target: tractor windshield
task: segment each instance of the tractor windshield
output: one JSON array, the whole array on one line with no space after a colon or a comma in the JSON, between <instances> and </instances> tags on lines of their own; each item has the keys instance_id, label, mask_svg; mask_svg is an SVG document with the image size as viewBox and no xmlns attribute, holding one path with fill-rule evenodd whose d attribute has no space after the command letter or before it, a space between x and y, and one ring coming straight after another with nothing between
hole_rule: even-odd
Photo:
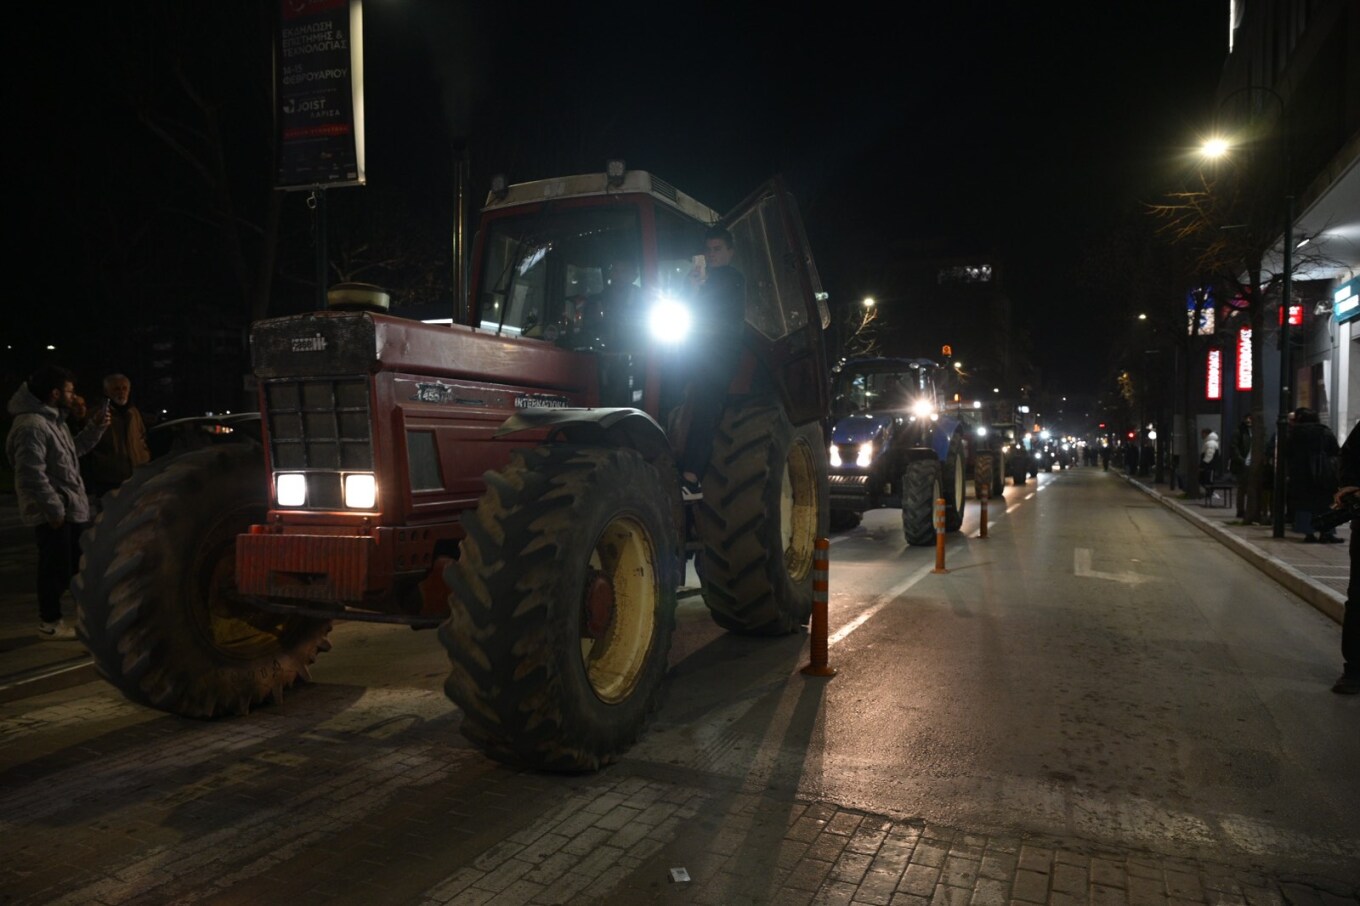
<instances>
[{"instance_id":1,"label":"tractor windshield","mask_svg":"<svg viewBox=\"0 0 1360 906\"><path fill-rule=\"evenodd\" d=\"M633 206L615 204L608 206L572 207L546 207L536 212L491 220L483 245L477 315L482 328L584 348L609 348L607 321L637 315L621 309L630 308L640 288L642 252L638 212Z\"/></svg>"},{"instance_id":2,"label":"tractor windshield","mask_svg":"<svg viewBox=\"0 0 1360 906\"><path fill-rule=\"evenodd\" d=\"M915 401L930 392L925 384L928 379L921 371L907 370L903 371L879 371L869 372L843 371L837 379L834 407L838 414L910 409Z\"/></svg>"}]
</instances>

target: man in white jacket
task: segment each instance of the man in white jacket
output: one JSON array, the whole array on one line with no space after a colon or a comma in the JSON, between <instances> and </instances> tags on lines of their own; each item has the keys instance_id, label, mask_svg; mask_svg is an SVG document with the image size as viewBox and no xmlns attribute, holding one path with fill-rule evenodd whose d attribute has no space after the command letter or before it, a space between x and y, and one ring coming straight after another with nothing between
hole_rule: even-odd
<instances>
[{"instance_id":1,"label":"man in white jacket","mask_svg":"<svg viewBox=\"0 0 1360 906\"><path fill-rule=\"evenodd\" d=\"M5 442L6 455L14 469L16 493L23 522L33 527L38 550L39 638L51 640L74 640L75 631L62 620L60 601L79 565L79 536L90 520L90 507L77 460L95 446L111 420L107 407L97 410L77 437L73 437L66 423L74 393L74 376L68 369L48 365L38 370L12 395L7 410L15 418Z\"/></svg>"},{"instance_id":2,"label":"man in white jacket","mask_svg":"<svg viewBox=\"0 0 1360 906\"><path fill-rule=\"evenodd\" d=\"M1210 429L1201 429L1202 443L1200 453L1199 482L1202 489L1214 480L1217 467L1220 447L1218 435Z\"/></svg>"}]
</instances>

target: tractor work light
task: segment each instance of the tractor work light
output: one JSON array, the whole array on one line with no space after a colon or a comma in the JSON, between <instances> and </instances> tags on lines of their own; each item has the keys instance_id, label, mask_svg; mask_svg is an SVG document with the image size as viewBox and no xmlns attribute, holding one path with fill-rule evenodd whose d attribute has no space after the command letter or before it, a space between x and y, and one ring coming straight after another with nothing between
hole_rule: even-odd
<instances>
[{"instance_id":1,"label":"tractor work light","mask_svg":"<svg viewBox=\"0 0 1360 906\"><path fill-rule=\"evenodd\" d=\"M653 338L662 343L677 344L685 340L691 329L692 317L688 308L674 298L662 296L653 306L648 317L649 328Z\"/></svg>"},{"instance_id":2,"label":"tractor work light","mask_svg":"<svg viewBox=\"0 0 1360 906\"><path fill-rule=\"evenodd\" d=\"M306 501L306 476L300 473L281 473L276 476L276 499L279 506L288 507L299 507L304 505Z\"/></svg>"},{"instance_id":3,"label":"tractor work light","mask_svg":"<svg viewBox=\"0 0 1360 906\"><path fill-rule=\"evenodd\" d=\"M976 429L976 435L981 438L985 438L988 434L988 430L986 426L978 426Z\"/></svg>"},{"instance_id":4,"label":"tractor work light","mask_svg":"<svg viewBox=\"0 0 1360 906\"><path fill-rule=\"evenodd\" d=\"M917 418L925 418L934 414L934 408L930 400L925 398L920 398L913 403L911 409L912 414Z\"/></svg>"},{"instance_id":5,"label":"tractor work light","mask_svg":"<svg viewBox=\"0 0 1360 906\"><path fill-rule=\"evenodd\" d=\"M376 481L373 473L351 473L345 475L343 484L345 504L348 508L369 510L374 507L376 500Z\"/></svg>"}]
</instances>

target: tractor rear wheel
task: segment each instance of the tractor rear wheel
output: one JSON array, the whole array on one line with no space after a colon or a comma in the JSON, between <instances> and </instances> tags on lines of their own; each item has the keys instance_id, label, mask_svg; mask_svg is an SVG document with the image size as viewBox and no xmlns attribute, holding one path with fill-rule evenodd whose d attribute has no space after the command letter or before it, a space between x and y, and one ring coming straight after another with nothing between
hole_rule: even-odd
<instances>
[{"instance_id":1,"label":"tractor rear wheel","mask_svg":"<svg viewBox=\"0 0 1360 906\"><path fill-rule=\"evenodd\" d=\"M902 515L904 535L908 545L927 545L935 543L934 514L935 501L943 494L940 462L934 459L919 459L909 463L902 480Z\"/></svg>"},{"instance_id":2,"label":"tractor rear wheel","mask_svg":"<svg viewBox=\"0 0 1360 906\"><path fill-rule=\"evenodd\" d=\"M319 653L329 649L330 620L268 614L234 592L235 537L263 519L268 503L268 482L258 448L246 445L222 445L155 462L138 470L120 489L104 497L104 511L82 539L82 567L72 587L78 613L77 632L93 657L97 671L131 700L183 716L202 718L244 713L265 700L281 703L284 689L303 679Z\"/></svg>"},{"instance_id":3,"label":"tractor rear wheel","mask_svg":"<svg viewBox=\"0 0 1360 906\"><path fill-rule=\"evenodd\" d=\"M793 428L781 406L766 401L727 408L715 437L712 456L703 479L703 498L697 508L696 523L702 546L697 567L705 601L715 622L729 631L758 635L779 635L796 631L811 615L814 548L816 539L828 533L828 453L818 423Z\"/></svg>"},{"instance_id":4,"label":"tractor rear wheel","mask_svg":"<svg viewBox=\"0 0 1360 906\"><path fill-rule=\"evenodd\" d=\"M458 560L446 570L451 615L438 632L452 664L444 691L463 710L462 734L493 758L511 764L556 771L593 771L615 760L632 745L659 704L673 628L680 559L673 509L679 506L677 483L632 450L551 444L515 453L505 470L486 473L487 488L474 513L464 517L465 537Z\"/></svg>"}]
</instances>

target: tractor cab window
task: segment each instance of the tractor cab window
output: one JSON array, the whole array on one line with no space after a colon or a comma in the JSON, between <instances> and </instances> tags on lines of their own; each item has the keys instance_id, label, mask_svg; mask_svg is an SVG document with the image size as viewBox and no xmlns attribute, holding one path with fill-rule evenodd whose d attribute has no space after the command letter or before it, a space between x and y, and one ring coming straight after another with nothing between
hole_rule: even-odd
<instances>
[{"instance_id":1,"label":"tractor cab window","mask_svg":"<svg viewBox=\"0 0 1360 906\"><path fill-rule=\"evenodd\" d=\"M746 321L770 340L777 340L803 329L807 325L808 315L796 266L786 259L789 242L777 198L771 193L729 225L736 245L733 266L743 274L747 290Z\"/></svg>"},{"instance_id":2,"label":"tractor cab window","mask_svg":"<svg viewBox=\"0 0 1360 906\"><path fill-rule=\"evenodd\" d=\"M694 257L703 252L705 227L697 221L682 216L659 205L655 209L658 264L658 290L660 295L675 298L685 298L692 290L688 280L694 265Z\"/></svg>"},{"instance_id":3,"label":"tractor cab window","mask_svg":"<svg viewBox=\"0 0 1360 906\"><path fill-rule=\"evenodd\" d=\"M625 323L636 319L631 289L640 292L641 237L637 212L632 206L546 207L537 212L497 219L490 224L484 243L478 313L481 328L553 342L564 347L614 352L626 343Z\"/></svg>"}]
</instances>

